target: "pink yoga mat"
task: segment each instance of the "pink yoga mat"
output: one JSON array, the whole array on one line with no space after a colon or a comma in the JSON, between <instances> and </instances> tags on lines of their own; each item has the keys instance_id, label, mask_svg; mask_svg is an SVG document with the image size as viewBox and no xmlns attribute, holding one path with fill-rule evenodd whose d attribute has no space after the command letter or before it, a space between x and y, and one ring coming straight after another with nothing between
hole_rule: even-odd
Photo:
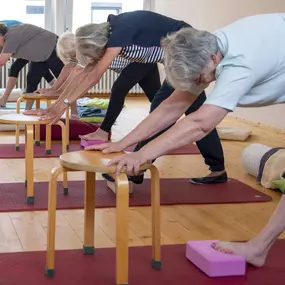
<instances>
[{"instance_id":1,"label":"pink yoga mat","mask_svg":"<svg viewBox=\"0 0 285 285\"><path fill-rule=\"evenodd\" d=\"M191 184L187 178L177 179L165 178L160 180L161 200L161 205L194 204L206 204L266 202L272 200L270 196L266 195L243 183L237 180L231 179L228 183L207 185L197 185ZM35 205L26 205L26 189L23 183L0 183L0 212L40 210L46 210L48 205L48 182L35 182ZM68 183L69 191L69 195L63 195L62 182L58 182L57 209L83 209L84 205L84 181L72 181ZM105 180L98 180L96 183L96 208L115 207L116 203L116 195L108 188ZM150 196L150 179L145 179L144 183L139 185L135 185L134 191L130 196L130 206L149 206L151 201Z\"/></svg>"}]
</instances>

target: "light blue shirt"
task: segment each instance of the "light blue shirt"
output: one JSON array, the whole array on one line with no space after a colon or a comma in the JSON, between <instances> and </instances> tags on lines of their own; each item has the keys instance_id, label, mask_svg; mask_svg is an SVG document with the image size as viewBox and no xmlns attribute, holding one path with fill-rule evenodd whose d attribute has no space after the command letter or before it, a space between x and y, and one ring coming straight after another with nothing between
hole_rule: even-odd
<instances>
[{"instance_id":1,"label":"light blue shirt","mask_svg":"<svg viewBox=\"0 0 285 285\"><path fill-rule=\"evenodd\" d=\"M22 22L15 20L0 20L0 23L2 23L6 24L8 28L15 25L22 24Z\"/></svg>"},{"instance_id":2,"label":"light blue shirt","mask_svg":"<svg viewBox=\"0 0 285 285\"><path fill-rule=\"evenodd\" d=\"M217 36L220 49L224 57L217 67L216 72L216 81L213 91L209 94L205 104L210 104L219 106L232 111L237 107L255 107L264 106L281 103L285 103L285 14L262 14L241 19L221 29L217 30L214 34Z\"/></svg>"}]
</instances>

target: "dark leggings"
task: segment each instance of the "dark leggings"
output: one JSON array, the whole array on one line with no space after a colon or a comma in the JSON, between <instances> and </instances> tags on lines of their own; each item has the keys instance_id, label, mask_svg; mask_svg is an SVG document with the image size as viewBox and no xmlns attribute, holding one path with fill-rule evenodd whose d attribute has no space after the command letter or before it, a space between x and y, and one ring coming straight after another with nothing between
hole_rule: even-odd
<instances>
[{"instance_id":1,"label":"dark leggings","mask_svg":"<svg viewBox=\"0 0 285 285\"><path fill-rule=\"evenodd\" d=\"M105 118L100 128L106 132L110 132L111 128L122 110L124 105L125 98L130 90L138 83L143 90L149 101L152 102L155 95L160 89L161 85L159 74L158 67L156 63L143 64L144 63L132 63L122 70L122 71L114 83L112 87L110 98L109 105Z\"/></svg>"},{"instance_id":2,"label":"dark leggings","mask_svg":"<svg viewBox=\"0 0 285 285\"><path fill-rule=\"evenodd\" d=\"M29 61L24 59L18 58L12 64L9 70L9 77L19 78L18 77L20 72L29 62ZM51 74L49 70L47 70L44 74L43 76L48 83L50 83L54 78L52 74ZM27 79L28 82L28 79L30 80L33 78L28 78Z\"/></svg>"},{"instance_id":3,"label":"dark leggings","mask_svg":"<svg viewBox=\"0 0 285 285\"><path fill-rule=\"evenodd\" d=\"M216 129L215 129L202 139L196 142L197 146L199 149L206 163L211 171L222 171L225 169L224 164L224 156L222 146ZM152 100L150 112L154 111L159 105L173 93L174 90L165 80L161 88L155 96L153 100ZM187 115L196 111L205 102L206 98L205 91L198 96L198 97L193 104L189 107L185 113ZM136 146L135 151L137 151L140 149L150 141L157 137L171 127L171 126L160 132L148 139L140 143Z\"/></svg>"},{"instance_id":4,"label":"dark leggings","mask_svg":"<svg viewBox=\"0 0 285 285\"><path fill-rule=\"evenodd\" d=\"M51 71L55 77L56 78L58 78L64 65L63 63L58 57L56 53L56 52L55 48L51 55L46 61L42 62L31 62L30 65L29 71L27 77L27 88L26 92L28 93L32 93L36 90L37 90L38 85L48 70L52 70Z\"/></svg>"}]
</instances>

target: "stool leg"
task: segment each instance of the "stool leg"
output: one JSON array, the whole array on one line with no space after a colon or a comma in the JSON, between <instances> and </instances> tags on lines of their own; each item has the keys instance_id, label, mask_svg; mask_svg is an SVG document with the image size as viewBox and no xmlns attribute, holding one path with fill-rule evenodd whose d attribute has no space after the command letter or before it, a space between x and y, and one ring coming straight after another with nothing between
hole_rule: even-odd
<instances>
[{"instance_id":1,"label":"stool leg","mask_svg":"<svg viewBox=\"0 0 285 285\"><path fill-rule=\"evenodd\" d=\"M20 125L17 124L16 127L16 132L15 136L16 134L15 149L17 151L19 151L20 147L19 143L20 129ZM20 103L22 102L22 98L21 97L17 100L16 107L16 113L19 114L20 112Z\"/></svg>"},{"instance_id":2,"label":"stool leg","mask_svg":"<svg viewBox=\"0 0 285 285\"><path fill-rule=\"evenodd\" d=\"M33 140L34 142L33 133L33 125L26 125L26 142L25 146L26 150L25 156L26 164L26 168L27 198L27 204L34 204L34 177L33 179L34 171L34 157Z\"/></svg>"},{"instance_id":3,"label":"stool leg","mask_svg":"<svg viewBox=\"0 0 285 285\"><path fill-rule=\"evenodd\" d=\"M49 186L48 209L48 217L47 240L47 248L46 263L45 272L47 276L54 276L54 271L55 249L55 240L56 218L56 209L57 187L57 182L58 176L65 170L60 166L58 167L57 167L52 170L49 182Z\"/></svg>"},{"instance_id":4,"label":"stool leg","mask_svg":"<svg viewBox=\"0 0 285 285\"><path fill-rule=\"evenodd\" d=\"M66 112L66 118L65 122L66 128L66 140L67 150L69 150L69 126L70 122L69 122L70 120L69 107Z\"/></svg>"},{"instance_id":5,"label":"stool leg","mask_svg":"<svg viewBox=\"0 0 285 285\"><path fill-rule=\"evenodd\" d=\"M121 173L120 175L115 177L116 185L116 214L117 218L116 225L117 232L116 233L116 285L123 285L128 284L128 224L128 220L129 198L129 185L127 177L125 173Z\"/></svg>"},{"instance_id":6,"label":"stool leg","mask_svg":"<svg viewBox=\"0 0 285 285\"><path fill-rule=\"evenodd\" d=\"M50 154L52 153L51 148L51 126L47 124L46 125L46 147L45 154Z\"/></svg>"},{"instance_id":7,"label":"stool leg","mask_svg":"<svg viewBox=\"0 0 285 285\"><path fill-rule=\"evenodd\" d=\"M61 121L59 121L55 124L60 126L62 131L62 153L66 153L67 151L66 134L66 125ZM68 195L68 174L69 173L65 172L63 174L63 193L64 195Z\"/></svg>"},{"instance_id":8,"label":"stool leg","mask_svg":"<svg viewBox=\"0 0 285 285\"><path fill-rule=\"evenodd\" d=\"M40 146L40 125L38 124L36 125L35 126L35 144L36 146ZM39 110L40 108L40 100L36 100L36 110Z\"/></svg>"},{"instance_id":9,"label":"stool leg","mask_svg":"<svg viewBox=\"0 0 285 285\"><path fill-rule=\"evenodd\" d=\"M94 234L95 212L95 175L97 175L93 172L86 172L85 181L85 189L84 210L84 234L83 253L86 254L94 254Z\"/></svg>"},{"instance_id":10,"label":"stool leg","mask_svg":"<svg viewBox=\"0 0 285 285\"><path fill-rule=\"evenodd\" d=\"M151 197L152 219L152 267L155 269L161 269L162 265L161 260L161 247L160 242L161 238L160 223L160 185L159 172L157 168L153 165L150 167L151 177Z\"/></svg>"}]
</instances>

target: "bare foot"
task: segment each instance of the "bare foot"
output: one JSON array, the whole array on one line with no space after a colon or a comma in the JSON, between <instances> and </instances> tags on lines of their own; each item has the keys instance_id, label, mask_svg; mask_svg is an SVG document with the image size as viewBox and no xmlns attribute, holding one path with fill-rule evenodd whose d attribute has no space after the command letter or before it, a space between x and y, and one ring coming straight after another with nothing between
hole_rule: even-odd
<instances>
[{"instance_id":1,"label":"bare foot","mask_svg":"<svg viewBox=\"0 0 285 285\"><path fill-rule=\"evenodd\" d=\"M215 250L228 254L234 254L244 256L247 262L252 265L256 267L262 267L265 263L266 258L268 252L263 250L259 247L249 242L241 243L243 242L219 242L217 243L213 243L212 246Z\"/></svg>"},{"instance_id":2,"label":"bare foot","mask_svg":"<svg viewBox=\"0 0 285 285\"><path fill-rule=\"evenodd\" d=\"M7 99L3 97L0 97L0 105L1 107L5 107L7 102Z\"/></svg>"},{"instance_id":3,"label":"bare foot","mask_svg":"<svg viewBox=\"0 0 285 285\"><path fill-rule=\"evenodd\" d=\"M92 133L90 133L86 135L78 136L82 139L87 140L101 140L105 142L109 141L108 140L108 134L109 136L108 132L106 132L99 128L98 130Z\"/></svg>"}]
</instances>

